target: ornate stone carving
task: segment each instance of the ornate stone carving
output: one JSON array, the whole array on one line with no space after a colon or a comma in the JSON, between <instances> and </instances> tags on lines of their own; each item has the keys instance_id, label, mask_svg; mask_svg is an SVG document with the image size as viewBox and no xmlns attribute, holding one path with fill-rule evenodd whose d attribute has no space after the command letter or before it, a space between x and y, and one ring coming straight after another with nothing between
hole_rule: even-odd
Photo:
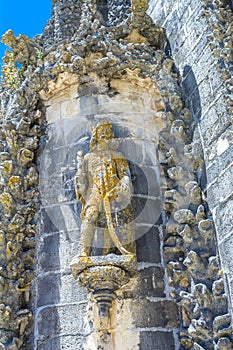
<instances>
[{"instance_id":1,"label":"ornate stone carving","mask_svg":"<svg viewBox=\"0 0 233 350\"><path fill-rule=\"evenodd\" d=\"M82 220L81 233L81 241L82 251L81 256L89 256L91 255L95 232L100 226L104 231L103 246L102 255L107 254L116 248L122 254L128 254L135 253L134 234L132 225L128 225L134 218L131 202L132 188L129 169L127 161L123 155L112 150L113 139L114 137L112 125L109 121L101 121L92 131L92 138L90 144L90 148L91 152L85 155L79 151L77 157L78 163L77 172L74 180L75 184L76 198L82 202L82 211L81 216Z\"/></svg>"},{"instance_id":2,"label":"ornate stone carving","mask_svg":"<svg viewBox=\"0 0 233 350\"><path fill-rule=\"evenodd\" d=\"M3 209L3 222L0 234L0 254L2 267L0 272L1 312L0 322L3 334L0 340L0 347L13 350L21 348L23 343L22 333L26 323L30 321L30 313L23 309L28 306L30 285L33 279L34 251L33 244L36 231L37 194L38 176L36 169L37 145L41 134L39 130L43 123L43 109L38 98L46 99L75 82L90 79L93 72L100 77L104 77L106 85L111 86L110 78L127 79L144 79L146 85L153 83L160 89L165 107L166 124L167 126L165 143L161 134L160 154L163 159L162 167L167 170L169 178L165 178L165 211L168 218L164 243L169 279L173 288L171 294L177 301L181 301L183 324L181 325L180 342L184 349L223 349L230 350L232 346L228 331L229 318L227 314L227 301L220 272L217 274L216 260L212 259L214 253L211 221L208 217L208 210L201 205L200 192L196 182L203 159L196 154L195 144L190 144L192 129L187 118L188 114L180 98L177 73L173 68L174 62L161 51L166 43L163 29L152 25L146 14L147 2L133 1L132 6L120 11L117 2L110 2L108 20L110 25L106 27L97 11L96 1L79 2L71 0L75 7L73 14L78 10L81 14L73 19L69 10L69 22L63 14L68 10L61 1L54 1L54 15L47 25L43 36L32 41L25 37L16 38L10 31L5 37L5 43L14 47L14 61L22 63L25 67L22 83L12 96L6 85L1 93L1 102L2 126L0 148L1 152L1 201ZM109 328L106 320L115 289L127 281L134 272L135 260L134 254L116 255L106 253L99 257L76 257L72 262L72 270L75 278L79 278L81 283L90 289L98 304L104 329ZM206 342L204 324L214 329L213 342ZM200 288L206 301L207 311L200 301ZM210 278L206 282L200 268L207 271ZM209 2L208 6L211 11L218 2ZM223 8L223 16L229 15L230 11ZM189 208L193 214L178 211ZM210 305L208 289L214 301ZM171 130L171 143L167 141ZM96 288L105 286L109 288L105 290ZM11 57L5 57L6 64ZM226 73L226 80L230 78Z\"/></svg>"},{"instance_id":3,"label":"ornate stone carving","mask_svg":"<svg viewBox=\"0 0 233 350\"><path fill-rule=\"evenodd\" d=\"M136 275L136 264L134 230L132 222L134 218L133 208L131 204L132 188L129 167L127 161L122 154L113 150L114 142L114 136L112 124L108 121L104 120L99 123L92 130L92 137L90 143L90 152L85 155L79 151L77 155L77 171L74 180L75 191L77 200L82 202L82 208L81 217L82 221L81 230L81 255L74 257L71 263L71 269L74 277L81 285L86 287L92 294L97 303L99 311L100 323L102 330L107 330L109 326L109 310L111 306L111 302L115 298L114 291L120 288L124 285L129 282L131 276ZM95 250L95 236L97 236L97 245L99 245L98 238L101 233L103 234L101 252L101 256L94 256Z\"/></svg>"}]
</instances>

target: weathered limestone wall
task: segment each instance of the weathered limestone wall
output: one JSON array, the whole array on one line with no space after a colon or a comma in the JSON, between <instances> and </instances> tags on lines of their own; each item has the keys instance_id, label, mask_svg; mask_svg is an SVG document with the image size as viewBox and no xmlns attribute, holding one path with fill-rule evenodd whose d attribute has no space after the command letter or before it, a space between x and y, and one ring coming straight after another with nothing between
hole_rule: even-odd
<instances>
[{"instance_id":1,"label":"weathered limestone wall","mask_svg":"<svg viewBox=\"0 0 233 350\"><path fill-rule=\"evenodd\" d=\"M227 1L192 1L188 0L174 1L152 1L148 12L155 22L165 28L175 63L180 72L184 95L187 104L191 109L196 124L201 136L201 141L204 153L207 179L205 192L209 206L212 212L217 234L218 246L223 270L226 277L231 299L233 301L233 268L232 263L233 259L232 238L232 205L233 176L232 153L233 149L232 140L232 103L229 95L232 90L232 83L230 76L232 49L232 41L230 37L232 30L232 12Z\"/></svg>"},{"instance_id":2,"label":"weathered limestone wall","mask_svg":"<svg viewBox=\"0 0 233 350\"><path fill-rule=\"evenodd\" d=\"M208 43L206 34L210 32L210 20L230 13L226 11L218 13L217 7L221 2L215 1L212 8L206 1L206 19L201 19L201 2L157 2L150 7L153 19L166 27L175 62L164 51L164 31L145 15L147 2L133 1L131 8L128 1L123 1L121 8L110 0L108 13L104 2L89 0L82 2L55 0L53 8L53 15L43 34L33 40L23 36L16 38L10 31L3 38L13 50L13 81L9 82L8 69L12 69L12 55L8 54L5 60L4 82L1 92L2 134L3 140L1 158L3 202L1 206L4 228L1 234L1 287L4 292L1 302L1 346L7 350L20 349L28 346L27 334L32 348L32 329L34 325L34 349L47 350L75 348L110 350L127 346L129 350L162 349L228 350L232 348L229 310L220 267L211 216L207 204L202 197L202 192L206 193L201 146L202 142L208 172L207 198L214 215L225 208L226 214L215 219L220 250L231 248L227 242L229 217L227 213L229 189L221 180L230 170L230 157L226 157L229 147L225 132L229 129L230 100L229 95L230 81L226 82L227 90L215 72L220 68L218 58L213 60L212 50L217 49ZM87 298L86 291L76 285L70 273L69 263L79 250L80 204L74 199L73 180L76 164L76 152L81 149L87 152L90 138L90 126L102 118L109 119L113 124L119 148L129 161L134 182L139 276L120 292L111 312L111 340L106 344L96 328L96 309ZM193 114L197 126L194 131L189 109L184 107L176 66L181 71L184 97ZM229 65L218 49L213 52L227 68L220 72L222 77L228 78ZM225 36L216 35L216 45L231 45ZM17 176L22 177L23 191L19 202ZM65 19L74 9L74 4L81 9L80 18L72 15ZM221 254L225 270L229 269L227 254ZM22 71L18 71L16 62L23 64ZM13 160L13 173L9 175L8 171ZM40 200L37 187L38 177L40 181ZM19 166L23 155L26 166ZM38 235L34 227L37 223L39 230ZM198 135L198 128L201 133L201 142ZM223 95L227 102L223 105ZM48 124L46 128L45 113Z\"/></svg>"},{"instance_id":3,"label":"weathered limestone wall","mask_svg":"<svg viewBox=\"0 0 233 350\"><path fill-rule=\"evenodd\" d=\"M75 82L75 76L65 76L65 87L59 86L59 92L54 87L54 92L47 95L42 93L46 110L46 116L48 123L48 134L40 160L40 187L42 202L40 222L40 232L37 245L38 267L38 274L36 285L35 349L85 349L92 350L105 345L100 343L96 326L98 318L92 303L87 298L86 291L75 283L69 267L72 258L80 252L80 216L81 204L75 200L73 181L76 170L76 153L82 149L86 154L89 148L91 126L95 125L98 120L107 119L112 121L118 146L118 151L122 152L129 162L134 189L133 201L135 210L138 268L138 277L131 279L130 283L118 292L111 313L112 340L104 346L108 349L125 350L142 349L178 349L178 309L171 296L163 256L163 242L160 172L157 155L158 135L163 124L160 118L163 105L159 91L140 80L132 79L132 82L126 80L112 79L109 89L104 81L93 74L82 84Z\"/></svg>"}]
</instances>

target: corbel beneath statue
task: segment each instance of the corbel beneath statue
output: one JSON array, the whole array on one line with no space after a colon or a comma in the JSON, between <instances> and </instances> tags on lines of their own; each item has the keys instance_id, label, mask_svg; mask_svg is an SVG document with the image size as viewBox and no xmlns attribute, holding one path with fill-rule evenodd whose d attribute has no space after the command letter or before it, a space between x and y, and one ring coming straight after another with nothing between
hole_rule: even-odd
<instances>
[{"instance_id":1,"label":"corbel beneath statue","mask_svg":"<svg viewBox=\"0 0 233 350\"><path fill-rule=\"evenodd\" d=\"M130 278L136 276L137 272L136 266L137 266L136 258L134 254L126 255L122 255L111 254L104 256L93 256L89 257L75 256L72 260L70 265L73 276L80 285L87 288L88 292L90 292L98 308L100 330L108 332L110 325L110 311L113 301L116 297L115 291L120 289L130 281Z\"/></svg>"}]
</instances>

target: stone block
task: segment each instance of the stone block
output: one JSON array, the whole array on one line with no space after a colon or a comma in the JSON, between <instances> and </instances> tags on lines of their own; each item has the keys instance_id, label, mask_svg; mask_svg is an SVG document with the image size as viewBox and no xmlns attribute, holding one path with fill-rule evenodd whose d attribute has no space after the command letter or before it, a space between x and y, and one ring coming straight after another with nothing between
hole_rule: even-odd
<instances>
[{"instance_id":1,"label":"stone block","mask_svg":"<svg viewBox=\"0 0 233 350\"><path fill-rule=\"evenodd\" d=\"M218 245L219 249L219 253L221 261L221 266L223 270L227 277L227 278L229 293L232 297L233 293L233 232L232 230L232 234L225 239Z\"/></svg>"},{"instance_id":2,"label":"stone block","mask_svg":"<svg viewBox=\"0 0 233 350\"><path fill-rule=\"evenodd\" d=\"M220 243L219 244L219 251L221 259L222 265L223 270L227 273L228 277L233 281L233 230L231 236L229 236Z\"/></svg>"},{"instance_id":3,"label":"stone block","mask_svg":"<svg viewBox=\"0 0 233 350\"><path fill-rule=\"evenodd\" d=\"M56 225L56 224L59 226L55 221L50 218L50 210L47 210L47 208L45 208L41 210L40 219L40 232L41 234L48 233L54 233L59 231L59 229ZM58 211L59 213L59 209L57 209ZM59 214L58 217L59 219ZM52 208L51 209L52 211Z\"/></svg>"},{"instance_id":4,"label":"stone block","mask_svg":"<svg viewBox=\"0 0 233 350\"><path fill-rule=\"evenodd\" d=\"M146 297L165 297L164 290L165 286L164 281L164 269L161 267L150 267L139 271L139 292L141 296Z\"/></svg>"},{"instance_id":5,"label":"stone block","mask_svg":"<svg viewBox=\"0 0 233 350\"><path fill-rule=\"evenodd\" d=\"M137 252L137 258L138 262L142 262L159 263L161 262L160 247L160 241L159 230L157 227L153 226L151 228L145 227L147 226L141 227L140 226L136 228L136 237L139 237L136 242Z\"/></svg>"},{"instance_id":6,"label":"stone block","mask_svg":"<svg viewBox=\"0 0 233 350\"><path fill-rule=\"evenodd\" d=\"M210 107L209 106L212 102L214 98L213 93L210 82L208 78L209 77L205 77L205 79L198 84L198 89L201 102L201 104L203 108L203 113L206 109L206 107Z\"/></svg>"},{"instance_id":7,"label":"stone block","mask_svg":"<svg viewBox=\"0 0 233 350\"><path fill-rule=\"evenodd\" d=\"M201 131L204 143L204 147L208 148L211 143L221 136L226 129L231 125L231 121L228 114L226 110L226 106L224 98L224 94L222 94L217 100L213 101L214 103L210 108L207 104L207 110L203 111L203 116L200 122L200 131Z\"/></svg>"},{"instance_id":8,"label":"stone block","mask_svg":"<svg viewBox=\"0 0 233 350\"><path fill-rule=\"evenodd\" d=\"M60 103L56 103L49 106L47 107L46 112L46 119L49 124L52 123L56 122L56 121L60 120L61 114L61 107Z\"/></svg>"},{"instance_id":9,"label":"stone block","mask_svg":"<svg viewBox=\"0 0 233 350\"><path fill-rule=\"evenodd\" d=\"M183 1L179 2L178 5L178 11L180 15L180 16L184 16L186 14L184 13L189 13L188 8L190 4L191 0L186 0L185 2Z\"/></svg>"},{"instance_id":10,"label":"stone block","mask_svg":"<svg viewBox=\"0 0 233 350\"><path fill-rule=\"evenodd\" d=\"M208 173L209 182L212 182L216 175L224 169L231 163L232 159L231 155L233 150L233 140L232 135L233 131L233 127L232 125L227 128L225 132L221 134L221 136L210 145L206 151L207 165L208 165L207 169L209 174ZM210 177L212 176L213 178Z\"/></svg>"},{"instance_id":11,"label":"stone block","mask_svg":"<svg viewBox=\"0 0 233 350\"><path fill-rule=\"evenodd\" d=\"M204 80L208 73L211 74L214 69L212 66L213 63L214 65L214 60L215 60L213 56L209 46L207 45L205 49L203 50L197 60L197 57L195 57L195 65L193 68L195 74L196 80L198 84L198 86L200 82ZM193 44L190 38L190 44L193 45Z\"/></svg>"},{"instance_id":12,"label":"stone block","mask_svg":"<svg viewBox=\"0 0 233 350\"><path fill-rule=\"evenodd\" d=\"M132 301L132 313L135 326L139 328L156 327L170 328L174 327L175 328L179 327L178 307L173 301L165 300L163 301L151 302L142 298L141 300L136 300Z\"/></svg>"},{"instance_id":13,"label":"stone block","mask_svg":"<svg viewBox=\"0 0 233 350\"><path fill-rule=\"evenodd\" d=\"M202 36L207 26L207 22L205 18L202 15L202 11L201 4L194 1L191 1L189 5L189 10L193 9L193 11L186 24L186 31L188 38L188 39L192 45L197 41L198 41L199 37Z\"/></svg>"},{"instance_id":14,"label":"stone block","mask_svg":"<svg viewBox=\"0 0 233 350\"><path fill-rule=\"evenodd\" d=\"M73 118L78 116L78 111L79 113L77 98L73 99L70 99L61 103L61 117L62 119L67 118Z\"/></svg>"},{"instance_id":15,"label":"stone block","mask_svg":"<svg viewBox=\"0 0 233 350\"><path fill-rule=\"evenodd\" d=\"M225 239L224 238L229 236L233 231L232 222L233 204L233 200L229 200L228 202L224 203L222 203L215 209L214 214L214 218L217 234L218 241L220 242Z\"/></svg>"},{"instance_id":16,"label":"stone block","mask_svg":"<svg viewBox=\"0 0 233 350\"><path fill-rule=\"evenodd\" d=\"M148 195L148 184L146 175L143 170L141 166L140 167L135 163L130 162L129 167L130 165L130 172L135 195L136 194Z\"/></svg>"},{"instance_id":17,"label":"stone block","mask_svg":"<svg viewBox=\"0 0 233 350\"><path fill-rule=\"evenodd\" d=\"M52 275L48 275L43 277L39 277L37 280L37 289L38 293L37 304L38 307L48 305L52 305L56 304L60 302L60 295L59 291L60 281L60 275L58 274L54 274Z\"/></svg>"},{"instance_id":18,"label":"stone block","mask_svg":"<svg viewBox=\"0 0 233 350\"><path fill-rule=\"evenodd\" d=\"M65 202L67 201L65 191L63 188L62 180L60 175L55 172L54 172L45 178L43 173L42 173L40 186L41 200L43 206L47 206Z\"/></svg>"},{"instance_id":19,"label":"stone block","mask_svg":"<svg viewBox=\"0 0 233 350\"><path fill-rule=\"evenodd\" d=\"M219 204L219 202L223 201L223 199L230 195L233 191L232 183L230 179L233 179L233 163L231 166L227 168L225 172L218 177L215 182L212 183L207 189L207 198L209 206L211 210Z\"/></svg>"},{"instance_id":20,"label":"stone block","mask_svg":"<svg viewBox=\"0 0 233 350\"><path fill-rule=\"evenodd\" d=\"M58 336L62 336L67 335L74 336L83 331L84 326L84 322L83 318L86 312L87 303L78 304L77 304L53 306L49 306L41 309L38 313L36 318L38 334L38 340L42 340L45 341L49 339L54 338Z\"/></svg>"},{"instance_id":21,"label":"stone block","mask_svg":"<svg viewBox=\"0 0 233 350\"><path fill-rule=\"evenodd\" d=\"M81 225L80 213L81 211L81 203L77 202L73 202L75 203L57 205L49 207L43 208L41 213L40 228L40 233L52 233L60 231L71 231L79 229Z\"/></svg>"},{"instance_id":22,"label":"stone block","mask_svg":"<svg viewBox=\"0 0 233 350\"><path fill-rule=\"evenodd\" d=\"M177 10L173 10L175 11L169 11L169 19L166 24L166 29L169 34L173 32L175 28L174 27L174 23L178 23L178 14ZM169 5L171 6L171 2ZM165 8L167 6L166 4Z\"/></svg>"},{"instance_id":23,"label":"stone block","mask_svg":"<svg viewBox=\"0 0 233 350\"><path fill-rule=\"evenodd\" d=\"M143 146L142 141L138 140L126 139L123 140L119 139L118 150L118 152L121 152L127 160L132 162L140 166L141 163L142 165L143 159Z\"/></svg>"},{"instance_id":24,"label":"stone block","mask_svg":"<svg viewBox=\"0 0 233 350\"><path fill-rule=\"evenodd\" d=\"M162 7L154 5L155 4L154 2L150 2L150 7L148 11L148 13L150 16L154 21L155 22L159 24L160 22L161 24L165 21L166 17ZM160 11L159 13L158 9L159 7Z\"/></svg>"},{"instance_id":25,"label":"stone block","mask_svg":"<svg viewBox=\"0 0 233 350\"><path fill-rule=\"evenodd\" d=\"M43 152L66 146L65 134L64 125L64 121L62 120L57 120L57 121L53 123L48 125L47 132L48 137L47 138L44 142L45 142L43 145Z\"/></svg>"},{"instance_id":26,"label":"stone block","mask_svg":"<svg viewBox=\"0 0 233 350\"><path fill-rule=\"evenodd\" d=\"M140 333L140 350L175 350L175 344L173 334L172 332L155 331L155 332L150 331L145 331Z\"/></svg>"},{"instance_id":27,"label":"stone block","mask_svg":"<svg viewBox=\"0 0 233 350\"><path fill-rule=\"evenodd\" d=\"M63 275L59 273L52 273L48 274L39 276L37 284L38 297L37 302L38 307L49 305L53 305L65 303L76 303L86 299L87 298L86 294L86 290L78 285L71 274L69 275Z\"/></svg>"},{"instance_id":28,"label":"stone block","mask_svg":"<svg viewBox=\"0 0 233 350\"><path fill-rule=\"evenodd\" d=\"M158 199L151 199L145 198L133 197L132 201L135 209L135 223L140 224L148 224L152 225L156 224L160 217L161 213L161 201Z\"/></svg>"},{"instance_id":29,"label":"stone block","mask_svg":"<svg viewBox=\"0 0 233 350\"><path fill-rule=\"evenodd\" d=\"M38 264L39 270L44 272L49 271L56 271L61 269L65 270L68 269L72 258L79 253L80 249L80 232L77 230L73 231L67 231L44 236L40 238L39 247L38 246L39 251Z\"/></svg>"},{"instance_id":30,"label":"stone block","mask_svg":"<svg viewBox=\"0 0 233 350\"><path fill-rule=\"evenodd\" d=\"M156 197L160 196L160 187L158 181L159 174L158 173L158 168L156 167L140 166L140 168L137 164L133 163L130 163L130 171L135 194L138 194L147 195L151 197Z\"/></svg>"},{"instance_id":31,"label":"stone block","mask_svg":"<svg viewBox=\"0 0 233 350\"><path fill-rule=\"evenodd\" d=\"M110 118L113 124L114 136L115 134L116 139L120 139L120 140L124 139L129 140L133 142L135 141L144 139L144 138L146 131L145 126L143 121L143 117L141 114L137 115L131 114L127 115L127 123L126 121L125 114L121 114L117 115L113 114L110 116L106 116L107 120L108 119ZM148 115L148 119L150 118L154 118L154 113L152 116ZM154 124L152 128L155 128ZM151 129L150 132L151 134Z\"/></svg>"},{"instance_id":32,"label":"stone block","mask_svg":"<svg viewBox=\"0 0 233 350\"><path fill-rule=\"evenodd\" d=\"M208 168L206 172L207 172L207 179L209 184L215 180L224 169L225 169L231 164L232 160L233 149L233 145L231 145L224 153L214 159L214 161L210 163Z\"/></svg>"},{"instance_id":33,"label":"stone block","mask_svg":"<svg viewBox=\"0 0 233 350\"><path fill-rule=\"evenodd\" d=\"M184 78L182 82L183 89L185 93L185 98L189 98L189 97L197 87L197 83L195 77L195 76L190 66L185 66L185 68L183 72ZM189 69L186 68L188 67Z\"/></svg>"},{"instance_id":34,"label":"stone block","mask_svg":"<svg viewBox=\"0 0 233 350\"><path fill-rule=\"evenodd\" d=\"M94 95L90 95L92 96L82 96L79 98L78 99L78 104L79 114L82 115L92 115L97 114L99 113L98 106L98 97Z\"/></svg>"},{"instance_id":35,"label":"stone block","mask_svg":"<svg viewBox=\"0 0 233 350\"><path fill-rule=\"evenodd\" d=\"M168 16L170 21L170 18L172 11L174 7L174 1L165 2L167 1L165 1L163 5L164 11L167 18Z\"/></svg>"},{"instance_id":36,"label":"stone block","mask_svg":"<svg viewBox=\"0 0 233 350\"><path fill-rule=\"evenodd\" d=\"M85 342L85 336L78 334L76 335L68 335L60 336L55 338L49 339L46 341L39 341L37 347L38 350L56 350L60 349L65 350L78 349L82 349Z\"/></svg>"},{"instance_id":37,"label":"stone block","mask_svg":"<svg viewBox=\"0 0 233 350\"><path fill-rule=\"evenodd\" d=\"M158 166L158 157L157 155L158 151L157 144L153 143L155 142L146 141L146 139L143 143L144 150L144 154L143 163L147 166ZM151 138L154 139L156 138L156 134L152 133L154 134L150 134Z\"/></svg>"}]
</instances>

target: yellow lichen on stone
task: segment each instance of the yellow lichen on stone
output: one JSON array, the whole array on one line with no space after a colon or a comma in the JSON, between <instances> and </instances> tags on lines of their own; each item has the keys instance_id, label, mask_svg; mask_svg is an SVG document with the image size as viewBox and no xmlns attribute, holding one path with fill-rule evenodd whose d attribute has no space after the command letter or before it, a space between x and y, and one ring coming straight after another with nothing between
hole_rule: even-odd
<instances>
[{"instance_id":1,"label":"yellow lichen on stone","mask_svg":"<svg viewBox=\"0 0 233 350\"><path fill-rule=\"evenodd\" d=\"M0 169L3 174L3 176L6 174L10 174L12 171L12 161L6 160L5 161L1 163L0 168Z\"/></svg>"},{"instance_id":2,"label":"yellow lichen on stone","mask_svg":"<svg viewBox=\"0 0 233 350\"><path fill-rule=\"evenodd\" d=\"M133 29L133 30L125 39L129 42L136 44L136 43L140 44L145 43L147 44L148 42L147 38L146 38L140 34L138 32L136 29Z\"/></svg>"},{"instance_id":3,"label":"yellow lichen on stone","mask_svg":"<svg viewBox=\"0 0 233 350\"><path fill-rule=\"evenodd\" d=\"M13 187L14 186L19 184L20 182L21 184L21 180L19 176L13 176L9 179L8 184L8 185Z\"/></svg>"},{"instance_id":4,"label":"yellow lichen on stone","mask_svg":"<svg viewBox=\"0 0 233 350\"><path fill-rule=\"evenodd\" d=\"M0 203L3 205L6 215L10 215L11 213L11 209L13 202L12 196L8 193L3 193L1 194L0 195Z\"/></svg>"},{"instance_id":5,"label":"yellow lichen on stone","mask_svg":"<svg viewBox=\"0 0 233 350\"><path fill-rule=\"evenodd\" d=\"M19 164L23 166L28 165L26 164L32 161L34 157L34 153L28 149L24 148L20 150L18 154L18 158Z\"/></svg>"},{"instance_id":6,"label":"yellow lichen on stone","mask_svg":"<svg viewBox=\"0 0 233 350\"><path fill-rule=\"evenodd\" d=\"M148 1L146 0L132 0L132 11L135 13L139 13L137 12L141 13L139 12L145 13L148 8Z\"/></svg>"}]
</instances>

